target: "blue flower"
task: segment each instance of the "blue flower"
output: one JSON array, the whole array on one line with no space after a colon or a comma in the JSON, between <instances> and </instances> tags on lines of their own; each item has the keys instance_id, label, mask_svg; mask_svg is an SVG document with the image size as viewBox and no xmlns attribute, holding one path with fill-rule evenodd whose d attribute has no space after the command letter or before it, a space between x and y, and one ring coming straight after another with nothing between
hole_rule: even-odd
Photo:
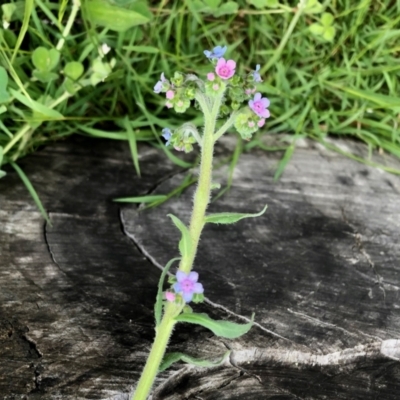
<instances>
[{"instance_id":1,"label":"blue flower","mask_svg":"<svg viewBox=\"0 0 400 400\"><path fill-rule=\"evenodd\" d=\"M227 49L227 46L221 47L223 46L216 46L212 51L206 50L204 52L205 56L209 59L211 60L214 59L218 59L222 58L225 53Z\"/></svg>"},{"instance_id":2,"label":"blue flower","mask_svg":"<svg viewBox=\"0 0 400 400\"><path fill-rule=\"evenodd\" d=\"M162 131L162 137L166 140L167 140L166 145L167 147L170 143L170 140L172 136L172 132L171 131L169 128L164 128Z\"/></svg>"},{"instance_id":3,"label":"blue flower","mask_svg":"<svg viewBox=\"0 0 400 400\"><path fill-rule=\"evenodd\" d=\"M258 64L257 63L255 71L253 71L249 74L253 76L254 82L262 82L261 76L260 75L258 71L260 70L260 65Z\"/></svg>"},{"instance_id":4,"label":"blue flower","mask_svg":"<svg viewBox=\"0 0 400 400\"><path fill-rule=\"evenodd\" d=\"M164 73L162 73L160 79L156 84L153 89L156 94L157 92L157 94L161 92L163 87L163 84L166 80L164 76Z\"/></svg>"},{"instance_id":5,"label":"blue flower","mask_svg":"<svg viewBox=\"0 0 400 400\"><path fill-rule=\"evenodd\" d=\"M204 291L203 285L197 282L199 276L197 272L193 271L187 274L182 271L177 271L176 276L177 282L173 286L174 291L182 296L186 303L189 303L193 298L193 294L202 294Z\"/></svg>"}]
</instances>

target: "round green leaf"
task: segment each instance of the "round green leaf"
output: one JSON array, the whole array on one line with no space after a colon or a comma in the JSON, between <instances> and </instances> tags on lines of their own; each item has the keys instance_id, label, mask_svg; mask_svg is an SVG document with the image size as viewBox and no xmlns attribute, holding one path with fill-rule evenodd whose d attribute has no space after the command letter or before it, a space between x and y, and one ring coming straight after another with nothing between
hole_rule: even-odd
<instances>
[{"instance_id":1,"label":"round green leaf","mask_svg":"<svg viewBox=\"0 0 400 400\"><path fill-rule=\"evenodd\" d=\"M328 41L332 41L334 39L335 33L335 28L332 26L328 27L327 27L323 35L323 38Z\"/></svg>"},{"instance_id":2,"label":"round green leaf","mask_svg":"<svg viewBox=\"0 0 400 400\"><path fill-rule=\"evenodd\" d=\"M58 78L58 74L53 72L45 71L33 70L32 73L33 76L40 81L44 83L45 83L49 82Z\"/></svg>"},{"instance_id":3,"label":"round green leaf","mask_svg":"<svg viewBox=\"0 0 400 400\"><path fill-rule=\"evenodd\" d=\"M50 63L50 58L49 53L47 49L43 47L39 47L34 50L34 51L32 55L32 61L36 69L40 71L47 71Z\"/></svg>"},{"instance_id":4,"label":"round green leaf","mask_svg":"<svg viewBox=\"0 0 400 400\"><path fill-rule=\"evenodd\" d=\"M50 49L49 52L50 61L49 70L51 70L55 68L58 65L60 57L60 52L55 49Z\"/></svg>"},{"instance_id":5,"label":"round green leaf","mask_svg":"<svg viewBox=\"0 0 400 400\"><path fill-rule=\"evenodd\" d=\"M309 30L315 35L321 35L324 31L324 27L316 23L310 25Z\"/></svg>"},{"instance_id":6,"label":"round green leaf","mask_svg":"<svg viewBox=\"0 0 400 400\"><path fill-rule=\"evenodd\" d=\"M34 50L32 57L32 61L36 69L40 71L50 71L56 67L59 61L60 55L58 51L54 49L49 50L43 47L39 47Z\"/></svg>"},{"instance_id":7,"label":"round green leaf","mask_svg":"<svg viewBox=\"0 0 400 400\"><path fill-rule=\"evenodd\" d=\"M74 61L67 63L64 68L64 74L68 77L74 81L78 80L82 75L84 71L84 68L82 63Z\"/></svg>"},{"instance_id":8,"label":"round green leaf","mask_svg":"<svg viewBox=\"0 0 400 400\"><path fill-rule=\"evenodd\" d=\"M330 13L323 13L321 17L321 24L326 27L331 26L334 20L334 19L333 15Z\"/></svg>"}]
</instances>

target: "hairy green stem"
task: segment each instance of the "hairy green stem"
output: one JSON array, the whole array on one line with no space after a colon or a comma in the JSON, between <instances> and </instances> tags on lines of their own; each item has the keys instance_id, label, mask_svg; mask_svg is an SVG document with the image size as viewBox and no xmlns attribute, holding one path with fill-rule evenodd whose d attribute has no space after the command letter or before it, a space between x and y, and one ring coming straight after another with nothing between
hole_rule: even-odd
<instances>
[{"instance_id":1,"label":"hairy green stem","mask_svg":"<svg viewBox=\"0 0 400 400\"><path fill-rule=\"evenodd\" d=\"M177 323L174 318L181 312L183 306L168 302L165 308L165 312L160 324L156 329L156 336L154 341L148 358L137 387L133 396L132 395L132 400L146 400L150 392L164 355L175 324Z\"/></svg>"},{"instance_id":2,"label":"hairy green stem","mask_svg":"<svg viewBox=\"0 0 400 400\"><path fill-rule=\"evenodd\" d=\"M195 193L191 220L189 230L191 236L192 244L190 254L182 258L179 269L184 272L189 273L192 267L195 256L197 251L197 247L204 224L205 213L210 199L212 172L213 154L215 139L214 133L216 122L223 97L223 93L214 98L212 104L204 94L199 91L196 96L196 98L204 114L205 121L204 134L202 139L200 168L197 188ZM175 318L182 310L184 306L174 303L167 303L165 307L165 312L160 324L156 329L156 336L154 342L144 369L135 392L131 400L146 400L150 392L161 362L166 350L167 345L175 324Z\"/></svg>"},{"instance_id":3,"label":"hairy green stem","mask_svg":"<svg viewBox=\"0 0 400 400\"><path fill-rule=\"evenodd\" d=\"M232 126L239 112L240 111L234 111L231 115L230 117L225 123L214 135L214 142L215 142Z\"/></svg>"},{"instance_id":4,"label":"hairy green stem","mask_svg":"<svg viewBox=\"0 0 400 400\"><path fill-rule=\"evenodd\" d=\"M204 219L206 210L209 202L211 189L213 155L214 147L214 136L215 126L222 100L223 93L215 97L210 109L203 95L196 97L205 115L205 123L202 147L201 152L201 158L198 185L195 192L191 219L189 228L192 244L190 254L182 258L179 269L185 273L189 273L192 267L196 255L198 244L202 230L204 226Z\"/></svg>"}]
</instances>

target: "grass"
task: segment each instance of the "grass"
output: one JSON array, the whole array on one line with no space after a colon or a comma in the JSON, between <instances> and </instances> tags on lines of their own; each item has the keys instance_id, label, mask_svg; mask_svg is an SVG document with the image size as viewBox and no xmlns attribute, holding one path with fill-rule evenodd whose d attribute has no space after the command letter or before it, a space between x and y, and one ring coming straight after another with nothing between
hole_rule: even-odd
<instances>
[{"instance_id":1,"label":"grass","mask_svg":"<svg viewBox=\"0 0 400 400\"><path fill-rule=\"evenodd\" d=\"M271 8L256 8L256 0L229 2L232 7L225 15L218 15L222 3L216 0L186 2L176 1L85 0L83 7L77 10L76 1L29 0L22 7L20 2L10 0L10 5L2 6L3 27L10 26L0 31L0 64L7 72L8 82L4 82L0 70L0 151L3 155L3 164L13 163L14 169L20 158L49 142L77 133L99 138L125 140L131 151L134 170L140 174L137 150L137 141L149 141L159 146L162 127L175 127L188 120L201 124L195 110L191 109L183 116L166 110L162 96L153 93L153 87L162 72L169 77L177 70L187 73L206 74L210 68L202 52L218 44L229 44L227 56L238 60L238 71L243 72L260 64L264 80L259 89L270 97L272 118L268 121L267 130L258 133L244 148L263 147L260 138L263 134L292 133L294 138L307 136L323 143L328 135L353 138L367 144L371 152L377 149L400 157L399 101L400 0L385 1L367 0L356 2L349 0L324 1L318 13L305 0L303 7L296 8L298 1L283 1ZM124 30L102 15L94 15L90 8L92 2L101 2L139 12L138 21L131 17L127 22L140 24ZM36 48L58 49L60 60L54 67L40 72L48 77L53 73L56 77L46 82L37 79L40 73L32 58ZM329 40L312 32L309 26L322 24L324 12L332 14L334 37ZM65 75L66 63L79 62L84 69L80 77ZM278 167L277 178L283 170L296 146L293 139ZM164 148L167 156L185 168L189 165ZM29 185L29 171L24 171L24 179L40 208L39 198ZM111 51L99 58L99 47L105 43ZM399 170L386 169L399 175ZM232 163L238 162L236 152Z\"/></svg>"}]
</instances>

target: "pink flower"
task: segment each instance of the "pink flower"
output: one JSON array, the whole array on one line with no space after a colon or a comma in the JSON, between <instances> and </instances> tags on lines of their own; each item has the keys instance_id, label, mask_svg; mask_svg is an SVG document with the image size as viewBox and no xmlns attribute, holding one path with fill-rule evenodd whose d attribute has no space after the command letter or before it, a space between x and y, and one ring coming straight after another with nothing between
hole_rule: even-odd
<instances>
[{"instance_id":1,"label":"pink flower","mask_svg":"<svg viewBox=\"0 0 400 400\"><path fill-rule=\"evenodd\" d=\"M169 89L166 93L166 98L169 99L173 99L175 94L174 95L174 91L170 90Z\"/></svg>"},{"instance_id":2,"label":"pink flower","mask_svg":"<svg viewBox=\"0 0 400 400\"><path fill-rule=\"evenodd\" d=\"M261 93L256 93L253 100L250 100L248 104L251 109L260 117L265 118L269 118L270 114L269 110L266 108L268 107L270 103L269 99L265 98L262 98L262 97Z\"/></svg>"},{"instance_id":3,"label":"pink flower","mask_svg":"<svg viewBox=\"0 0 400 400\"><path fill-rule=\"evenodd\" d=\"M165 293L165 297L167 301L171 302L175 301L175 297L176 297L174 293L168 291L166 292Z\"/></svg>"},{"instance_id":4,"label":"pink flower","mask_svg":"<svg viewBox=\"0 0 400 400\"><path fill-rule=\"evenodd\" d=\"M235 73L236 62L232 60L230 60L226 61L224 58L220 58L217 63L215 71L218 76L222 79L228 79L232 77Z\"/></svg>"},{"instance_id":5,"label":"pink flower","mask_svg":"<svg viewBox=\"0 0 400 400\"><path fill-rule=\"evenodd\" d=\"M211 72L207 74L207 79L210 81L214 81L215 77L214 73Z\"/></svg>"},{"instance_id":6,"label":"pink flower","mask_svg":"<svg viewBox=\"0 0 400 400\"><path fill-rule=\"evenodd\" d=\"M258 127L260 127L264 126L265 122L265 119L260 119L257 123Z\"/></svg>"}]
</instances>

